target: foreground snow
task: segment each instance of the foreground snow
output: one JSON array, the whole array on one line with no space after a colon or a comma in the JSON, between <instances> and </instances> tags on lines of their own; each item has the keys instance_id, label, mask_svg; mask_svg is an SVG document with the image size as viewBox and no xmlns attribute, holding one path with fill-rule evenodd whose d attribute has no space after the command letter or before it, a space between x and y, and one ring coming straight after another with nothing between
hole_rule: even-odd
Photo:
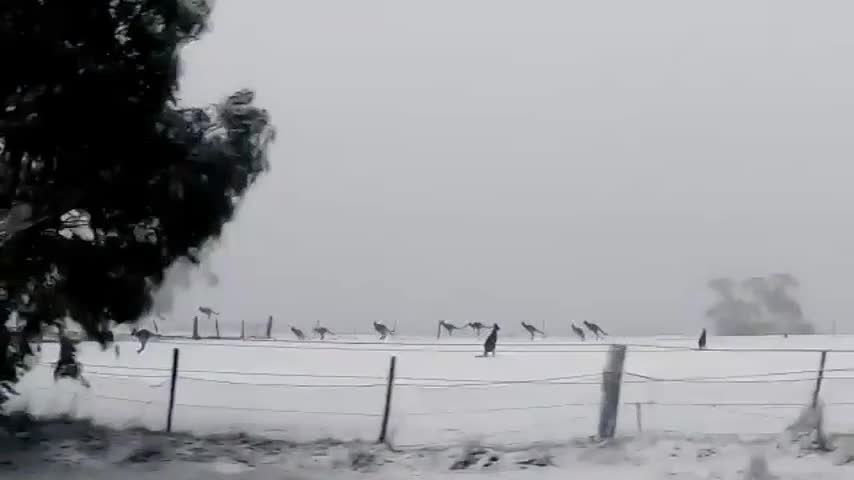
<instances>
[{"instance_id":1,"label":"foreground snow","mask_svg":"<svg viewBox=\"0 0 854 480\"><path fill-rule=\"evenodd\" d=\"M137 356L135 343L122 343L119 357L84 343L80 355L91 390L69 381L53 382L49 362L55 358L55 345L45 344L43 362L21 381L22 395L9 406L45 418L63 414L88 419L100 427L67 427L68 443L31 452L33 462L48 460L37 469L15 454L14 465L0 466L34 478L109 478L134 471L134 477L183 478L331 478L343 478L376 470L385 478L451 478L485 470L500 478L565 478L569 471L584 479L703 478L740 479L751 455L758 451L767 454L771 470L780 478L854 478L854 471L833 456L803 455L778 437L810 400L821 348L830 350L822 395L826 407L827 431L836 434L854 432L854 337L797 337L711 338L709 352L692 350L694 339L673 337L613 339L629 345L618 429L623 443L603 449L584 440L595 432L600 392L599 382L608 344L555 338L541 340L501 339L497 358L477 358L481 340L463 336L451 339L404 338L383 342L363 337L341 337L329 342L159 340ZM389 432L396 453L370 445L379 432L388 363L391 355L399 357ZM164 429L173 347L181 352L174 425L184 436L167 437L128 428ZM450 470L467 450L486 449L468 469ZM540 468L517 462L548 463ZM241 431L264 441L234 435Z\"/></svg>"},{"instance_id":2,"label":"foreground snow","mask_svg":"<svg viewBox=\"0 0 854 480\"><path fill-rule=\"evenodd\" d=\"M193 479L227 478L240 479L340 479L372 477L393 480L416 477L429 479L469 478L474 472L505 480L534 479L544 480L574 478L589 480L700 479L745 479L745 471L752 456L760 455L767 459L770 471L780 479L824 480L854 478L854 465L838 465L838 455L803 454L791 444L774 439L746 443L734 438L695 439L677 436L624 439L608 446L596 445L584 440L558 445L530 445L524 448L490 448L473 445L457 447L395 451L371 444L327 442L299 444L242 436L225 436L201 438L184 435L170 436L136 430L115 431L83 424L53 423L39 426L30 439L0 438L0 476L17 480L29 478L38 479Z\"/></svg>"}]
</instances>

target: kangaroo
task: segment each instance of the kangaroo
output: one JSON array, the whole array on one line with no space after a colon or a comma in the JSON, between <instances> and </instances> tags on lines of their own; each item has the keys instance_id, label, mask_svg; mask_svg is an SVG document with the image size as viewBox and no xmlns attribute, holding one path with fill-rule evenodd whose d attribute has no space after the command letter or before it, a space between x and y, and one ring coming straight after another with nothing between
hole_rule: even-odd
<instances>
[{"instance_id":1,"label":"kangaroo","mask_svg":"<svg viewBox=\"0 0 854 480\"><path fill-rule=\"evenodd\" d=\"M600 327L596 324L591 322L584 321L583 323L591 332L595 334L597 339L602 338L600 337L609 335Z\"/></svg>"},{"instance_id":2,"label":"kangaroo","mask_svg":"<svg viewBox=\"0 0 854 480\"><path fill-rule=\"evenodd\" d=\"M482 328L483 329L487 327L482 323L480 322L471 322L467 324L468 327L475 331L476 335L480 336Z\"/></svg>"},{"instance_id":3,"label":"kangaroo","mask_svg":"<svg viewBox=\"0 0 854 480\"><path fill-rule=\"evenodd\" d=\"M209 307L198 307L199 312L200 312L207 316L208 317L215 316L219 316L220 314Z\"/></svg>"},{"instance_id":4,"label":"kangaroo","mask_svg":"<svg viewBox=\"0 0 854 480\"><path fill-rule=\"evenodd\" d=\"M545 334L534 326L526 323L523 320L521 323L524 329L530 334L531 338L531 340L534 340L535 336L535 334L540 334L541 336L545 336Z\"/></svg>"},{"instance_id":5,"label":"kangaroo","mask_svg":"<svg viewBox=\"0 0 854 480\"><path fill-rule=\"evenodd\" d=\"M145 349L148 342L154 335L149 330L145 329L139 329L133 328L131 332L131 336L135 337L140 343L140 347L137 351L138 354L141 354L144 349Z\"/></svg>"},{"instance_id":6,"label":"kangaroo","mask_svg":"<svg viewBox=\"0 0 854 480\"><path fill-rule=\"evenodd\" d=\"M579 337L582 341L585 341L585 334L583 330L575 325L576 324L572 323L571 328L574 334Z\"/></svg>"},{"instance_id":7,"label":"kangaroo","mask_svg":"<svg viewBox=\"0 0 854 480\"><path fill-rule=\"evenodd\" d=\"M498 324L494 324L491 332L487 338L484 344L484 357L486 357L491 353L494 358L495 355L496 346L497 344L498 332L500 328Z\"/></svg>"},{"instance_id":8,"label":"kangaroo","mask_svg":"<svg viewBox=\"0 0 854 480\"><path fill-rule=\"evenodd\" d=\"M707 329L703 328L700 336L698 342L698 346L700 350L706 349L707 334L706 330Z\"/></svg>"},{"instance_id":9,"label":"kangaroo","mask_svg":"<svg viewBox=\"0 0 854 480\"><path fill-rule=\"evenodd\" d=\"M305 340L305 336L302 330L296 327L292 326L290 328L292 332L299 341L301 341Z\"/></svg>"},{"instance_id":10,"label":"kangaroo","mask_svg":"<svg viewBox=\"0 0 854 480\"><path fill-rule=\"evenodd\" d=\"M120 352L119 344L115 342L114 333L110 330L103 331L104 347L105 350L108 345L112 344L116 358L119 358Z\"/></svg>"},{"instance_id":11,"label":"kangaroo","mask_svg":"<svg viewBox=\"0 0 854 480\"><path fill-rule=\"evenodd\" d=\"M386 340L389 336L394 334L394 331L389 329L388 327L381 323L374 321L373 324L374 328L380 336L380 340Z\"/></svg>"},{"instance_id":12,"label":"kangaroo","mask_svg":"<svg viewBox=\"0 0 854 480\"><path fill-rule=\"evenodd\" d=\"M54 378L56 382L62 377L68 377L78 380L85 388L90 388L90 384L82 375L83 366L76 360L76 349L73 341L62 332L59 337L60 349L59 359L56 364L54 370Z\"/></svg>"},{"instance_id":13,"label":"kangaroo","mask_svg":"<svg viewBox=\"0 0 854 480\"><path fill-rule=\"evenodd\" d=\"M318 326L313 329L313 331L316 335L320 336L321 341L325 340L326 335L333 335L335 334L325 327Z\"/></svg>"},{"instance_id":14,"label":"kangaroo","mask_svg":"<svg viewBox=\"0 0 854 480\"><path fill-rule=\"evenodd\" d=\"M443 320L439 322L441 327L443 327L447 332L449 336L452 336L454 331L462 328L452 324L451 324Z\"/></svg>"}]
</instances>

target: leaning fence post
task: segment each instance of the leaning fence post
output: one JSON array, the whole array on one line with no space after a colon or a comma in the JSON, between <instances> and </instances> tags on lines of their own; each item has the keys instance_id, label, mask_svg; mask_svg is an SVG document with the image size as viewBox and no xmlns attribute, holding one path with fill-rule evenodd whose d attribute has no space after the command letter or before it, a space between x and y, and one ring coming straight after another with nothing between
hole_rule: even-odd
<instances>
[{"instance_id":1,"label":"leaning fence post","mask_svg":"<svg viewBox=\"0 0 854 480\"><path fill-rule=\"evenodd\" d=\"M608 354L608 358L604 372L603 370L602 391L602 397L600 411L600 416L598 430L598 436L600 440L610 439L614 437L616 429L620 389L624 363L626 354L626 345L611 345Z\"/></svg>"},{"instance_id":2,"label":"leaning fence post","mask_svg":"<svg viewBox=\"0 0 854 480\"><path fill-rule=\"evenodd\" d=\"M266 338L269 339L271 338L272 329L273 325L273 317L271 314L268 319L266 330Z\"/></svg>"},{"instance_id":3,"label":"leaning fence post","mask_svg":"<svg viewBox=\"0 0 854 480\"><path fill-rule=\"evenodd\" d=\"M813 393L812 404L813 411L817 413L820 392L824 375L827 353L827 351L822 351L821 353L819 369L817 376L815 388ZM823 415L817 415L816 434L816 441L818 449L822 451L830 451L823 429Z\"/></svg>"},{"instance_id":4,"label":"leaning fence post","mask_svg":"<svg viewBox=\"0 0 854 480\"><path fill-rule=\"evenodd\" d=\"M636 402L635 404L636 422L638 432L641 433L643 432L642 423L642 406L640 402Z\"/></svg>"},{"instance_id":5,"label":"leaning fence post","mask_svg":"<svg viewBox=\"0 0 854 480\"><path fill-rule=\"evenodd\" d=\"M390 360L390 364L387 382L387 387L385 400L385 404L382 421L380 434L379 436L378 443L385 443L392 399L392 395L395 376L396 356L392 356Z\"/></svg>"},{"instance_id":6,"label":"leaning fence post","mask_svg":"<svg viewBox=\"0 0 854 480\"><path fill-rule=\"evenodd\" d=\"M179 356L179 348L173 348L173 357L170 389L170 393L167 417L167 425L166 429L168 433L172 431L172 423L175 399Z\"/></svg>"},{"instance_id":7,"label":"leaning fence post","mask_svg":"<svg viewBox=\"0 0 854 480\"><path fill-rule=\"evenodd\" d=\"M215 319L215 324L216 338L221 338L220 334L220 330L219 325L218 318Z\"/></svg>"},{"instance_id":8,"label":"leaning fence post","mask_svg":"<svg viewBox=\"0 0 854 480\"><path fill-rule=\"evenodd\" d=\"M812 399L812 406L815 410L818 404L819 396L823 380L827 355L827 351L821 351L820 363L815 386Z\"/></svg>"}]
</instances>

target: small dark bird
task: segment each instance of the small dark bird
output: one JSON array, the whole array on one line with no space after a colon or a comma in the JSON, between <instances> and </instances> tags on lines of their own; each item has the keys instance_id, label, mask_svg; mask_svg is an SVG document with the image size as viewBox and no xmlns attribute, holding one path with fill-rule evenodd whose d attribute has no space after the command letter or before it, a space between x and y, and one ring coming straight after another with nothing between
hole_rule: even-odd
<instances>
[{"instance_id":1,"label":"small dark bird","mask_svg":"<svg viewBox=\"0 0 854 480\"><path fill-rule=\"evenodd\" d=\"M328 329L328 328L320 326L316 326L313 330L316 335L320 336L321 341L325 340L326 335L333 335L335 334Z\"/></svg>"},{"instance_id":2,"label":"small dark bird","mask_svg":"<svg viewBox=\"0 0 854 480\"><path fill-rule=\"evenodd\" d=\"M136 338L140 343L140 349L136 352L140 355L145 348L148 342L154 335L149 330L145 329L140 329L132 328L131 335Z\"/></svg>"},{"instance_id":3,"label":"small dark bird","mask_svg":"<svg viewBox=\"0 0 854 480\"><path fill-rule=\"evenodd\" d=\"M582 341L585 341L585 334L583 330L575 325L576 324L572 323L571 328L574 334L579 337Z\"/></svg>"},{"instance_id":4,"label":"small dark bird","mask_svg":"<svg viewBox=\"0 0 854 480\"><path fill-rule=\"evenodd\" d=\"M700 336L698 342L698 348L702 350L706 348L707 336L707 332L705 328L703 328Z\"/></svg>"},{"instance_id":5,"label":"small dark bird","mask_svg":"<svg viewBox=\"0 0 854 480\"><path fill-rule=\"evenodd\" d=\"M493 357L495 356L496 344L497 344L498 332L500 328L498 324L494 324L491 332L487 338L484 344L484 357L486 357L491 353Z\"/></svg>"},{"instance_id":6,"label":"small dark bird","mask_svg":"<svg viewBox=\"0 0 854 480\"><path fill-rule=\"evenodd\" d=\"M299 341L301 341L305 340L305 336L302 330L296 327L292 326L290 328L292 332Z\"/></svg>"},{"instance_id":7,"label":"small dark bird","mask_svg":"<svg viewBox=\"0 0 854 480\"><path fill-rule=\"evenodd\" d=\"M481 330L487 327L483 323L479 322L470 322L466 325L470 328L475 331L475 332L478 337L481 333Z\"/></svg>"},{"instance_id":8,"label":"small dark bird","mask_svg":"<svg viewBox=\"0 0 854 480\"><path fill-rule=\"evenodd\" d=\"M534 340L535 336L535 334L539 334L542 336L546 336L543 332L532 325L526 323L526 322L522 321L521 323L524 329L530 334L531 338L531 340Z\"/></svg>"}]
</instances>

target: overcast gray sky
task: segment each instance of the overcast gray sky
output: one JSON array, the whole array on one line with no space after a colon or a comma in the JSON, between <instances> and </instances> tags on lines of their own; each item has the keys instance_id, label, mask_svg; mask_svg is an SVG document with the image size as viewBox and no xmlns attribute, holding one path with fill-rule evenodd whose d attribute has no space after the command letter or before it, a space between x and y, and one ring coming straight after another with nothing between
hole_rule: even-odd
<instances>
[{"instance_id":1,"label":"overcast gray sky","mask_svg":"<svg viewBox=\"0 0 854 480\"><path fill-rule=\"evenodd\" d=\"M569 321L594 320L616 334L698 332L712 298L704 283L713 276L747 276L786 271L801 279L805 314L823 329L836 319L843 330L854 315L854 164L854 4L849 0L812 2L776 0L660 1L358 0L218 0L211 33L187 50L182 97L188 103L207 103L243 86L258 89L258 102L272 111L280 134L272 152L273 171L254 189L209 260L221 282L210 286L199 274L173 305L173 321L186 325L200 302L221 310L224 320L262 324L267 314L307 328L318 320L336 330L370 330L370 321L399 322L403 333L434 333L437 320L545 324L554 334L566 332Z\"/></svg>"}]
</instances>

